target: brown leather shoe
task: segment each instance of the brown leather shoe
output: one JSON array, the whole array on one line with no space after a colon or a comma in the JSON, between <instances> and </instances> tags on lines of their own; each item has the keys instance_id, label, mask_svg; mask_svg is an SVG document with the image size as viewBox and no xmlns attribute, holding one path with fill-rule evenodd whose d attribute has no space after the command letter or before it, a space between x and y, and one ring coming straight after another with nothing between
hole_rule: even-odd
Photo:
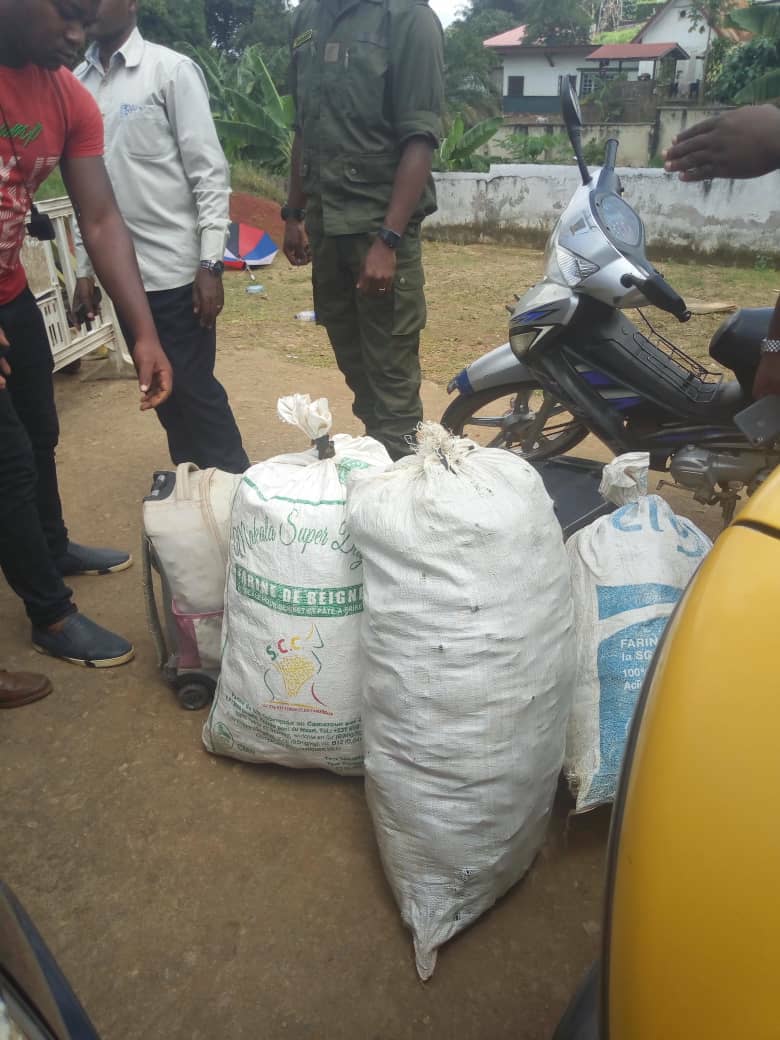
<instances>
[{"instance_id":1,"label":"brown leather shoe","mask_svg":"<svg viewBox=\"0 0 780 1040\"><path fill-rule=\"evenodd\" d=\"M42 675L32 673L16 672L11 672L0 670L0 709L9 709L19 707L40 700L52 693L53 688L49 679Z\"/></svg>"}]
</instances>

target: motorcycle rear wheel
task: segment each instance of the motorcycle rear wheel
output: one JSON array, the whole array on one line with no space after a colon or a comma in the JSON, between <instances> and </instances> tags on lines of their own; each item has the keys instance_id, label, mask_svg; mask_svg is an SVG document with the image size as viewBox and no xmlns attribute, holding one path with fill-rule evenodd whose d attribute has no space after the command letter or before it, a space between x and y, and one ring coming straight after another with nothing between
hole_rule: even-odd
<instances>
[{"instance_id":1,"label":"motorcycle rear wheel","mask_svg":"<svg viewBox=\"0 0 780 1040\"><path fill-rule=\"evenodd\" d=\"M589 432L586 426L571 415L562 404L553 398L535 381L491 388L468 395L458 396L448 407L442 416L441 424L456 435L470 437L482 446L504 448L528 460L543 460L563 455L582 441ZM547 414L540 421L539 414L543 409Z\"/></svg>"}]
</instances>

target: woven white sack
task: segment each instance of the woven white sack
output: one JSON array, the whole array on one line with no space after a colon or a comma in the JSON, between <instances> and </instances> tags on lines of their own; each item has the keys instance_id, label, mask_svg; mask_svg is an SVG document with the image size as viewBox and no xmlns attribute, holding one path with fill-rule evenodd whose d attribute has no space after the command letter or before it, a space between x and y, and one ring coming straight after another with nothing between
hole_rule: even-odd
<instances>
[{"instance_id":1,"label":"woven white sack","mask_svg":"<svg viewBox=\"0 0 780 1040\"><path fill-rule=\"evenodd\" d=\"M294 454L281 455L248 469L233 500L230 553L226 593L222 668L214 703L203 733L204 744L210 751L253 762L267 762L301 768L325 768L344 775L362 773L359 630L363 603L362 559L345 524L346 477L355 469L382 469L391 463L383 446L371 438L338 435L328 442L331 417L324 399L311 403L307 395L296 395L279 401L279 416L299 427L309 438L322 439L323 451L333 450L332 457L321 458L317 448Z\"/></svg>"},{"instance_id":2,"label":"woven white sack","mask_svg":"<svg viewBox=\"0 0 780 1040\"><path fill-rule=\"evenodd\" d=\"M574 698L568 729L565 770L577 802L578 813L613 800L628 732L646 672L677 601L712 545L709 539L690 521L677 515L661 497L647 494L649 454L640 452L624 454L605 467L600 491L605 498L622 507L574 534L566 543L571 565L577 637L577 670Z\"/></svg>"},{"instance_id":3,"label":"woven white sack","mask_svg":"<svg viewBox=\"0 0 780 1040\"><path fill-rule=\"evenodd\" d=\"M384 867L404 920L413 933L418 973L425 980L434 972L438 947L479 917L528 870L543 840L562 762L573 675L573 641L569 573L561 531L541 479L531 466L506 451L479 448L471 441L450 437L441 426L423 425L419 453L378 474L355 474L349 484L347 522L364 559L365 595L362 642L365 664L364 728L366 789Z\"/></svg>"}]
</instances>

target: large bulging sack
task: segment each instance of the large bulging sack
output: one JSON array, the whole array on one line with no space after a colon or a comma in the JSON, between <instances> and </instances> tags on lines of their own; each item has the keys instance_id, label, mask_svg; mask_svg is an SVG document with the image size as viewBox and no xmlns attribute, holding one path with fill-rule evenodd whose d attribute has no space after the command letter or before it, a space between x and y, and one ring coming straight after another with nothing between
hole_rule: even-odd
<instances>
[{"instance_id":1,"label":"large bulging sack","mask_svg":"<svg viewBox=\"0 0 780 1040\"><path fill-rule=\"evenodd\" d=\"M413 931L418 973L425 980L434 972L437 948L480 916L528 870L543 840L562 762L574 664L570 580L561 531L540 477L528 464L506 451L480 448L470 441L451 437L439 426L424 424L419 452L380 474L354 474L349 486L347 522L364 560L365 600L362 634L365 671L363 714L367 796L384 867L406 924Z\"/></svg>"},{"instance_id":2,"label":"large bulging sack","mask_svg":"<svg viewBox=\"0 0 780 1040\"><path fill-rule=\"evenodd\" d=\"M348 474L357 469L382 469L391 463L383 446L369 437L328 436L331 420L325 400L311 403L307 395L280 399L279 415L301 428L318 446L302 453L279 456L249 468L234 498L225 606L224 645L220 680L203 736L207 750L245 760L305 768L325 768L345 775L362 773L359 632L363 601L363 564L345 522L345 487Z\"/></svg>"},{"instance_id":3,"label":"large bulging sack","mask_svg":"<svg viewBox=\"0 0 780 1040\"><path fill-rule=\"evenodd\" d=\"M600 492L620 508L571 536L567 544L571 567L577 638L577 670L574 698L567 736L566 772L580 812L613 800L631 719L650 662L677 601L712 544L692 522L676 515L662 497L647 494L649 458L646 452L621 455L605 468Z\"/></svg>"}]
</instances>

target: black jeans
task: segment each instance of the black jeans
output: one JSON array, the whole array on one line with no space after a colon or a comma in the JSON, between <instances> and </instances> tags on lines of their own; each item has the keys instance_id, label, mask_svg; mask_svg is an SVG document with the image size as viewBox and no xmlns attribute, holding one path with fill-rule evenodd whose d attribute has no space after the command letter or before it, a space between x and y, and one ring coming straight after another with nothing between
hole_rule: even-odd
<instances>
[{"instance_id":1,"label":"black jeans","mask_svg":"<svg viewBox=\"0 0 780 1040\"><path fill-rule=\"evenodd\" d=\"M173 369L174 390L169 400L157 409L157 415L167 434L170 455L174 464L193 462L201 469L213 467L232 473L243 473L250 465L243 447L241 437L225 391L214 375L216 355L216 329L203 329L193 311L193 288L191 284L180 288L146 293L160 340ZM123 325L123 332L132 352L133 340Z\"/></svg>"},{"instance_id":2,"label":"black jeans","mask_svg":"<svg viewBox=\"0 0 780 1040\"><path fill-rule=\"evenodd\" d=\"M53 361L43 319L31 292L27 289L8 304L0 306L0 325L11 345L4 354L12 369L5 390L0 390L0 566L10 586L22 598L32 625L43 627L57 622L75 609L71 601L71 591L65 584L52 561L65 553L68 541L59 495L55 459L59 430L52 379Z\"/></svg>"}]
</instances>

